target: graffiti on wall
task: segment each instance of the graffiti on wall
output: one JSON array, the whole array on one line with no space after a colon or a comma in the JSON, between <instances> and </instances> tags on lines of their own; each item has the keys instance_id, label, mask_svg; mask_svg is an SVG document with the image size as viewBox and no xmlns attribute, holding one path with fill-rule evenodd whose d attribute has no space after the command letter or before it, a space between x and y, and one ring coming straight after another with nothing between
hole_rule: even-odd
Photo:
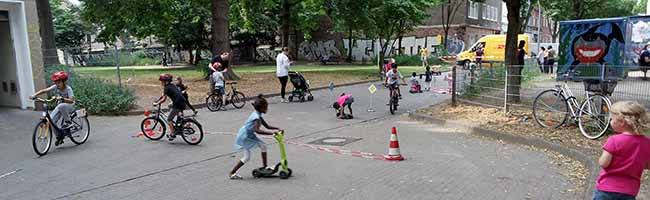
<instances>
[{"instance_id":1,"label":"graffiti on wall","mask_svg":"<svg viewBox=\"0 0 650 200\"><path fill-rule=\"evenodd\" d=\"M370 40L356 39L352 41L355 43L352 46L352 54L353 60L358 61L367 61L373 59L377 55L381 48L380 43L376 40ZM436 37L419 38L413 37L404 37L402 40L402 48L404 48L404 53L407 55L419 55L419 48L428 47L430 53L436 53L434 47L441 44ZM390 53L395 51L398 45L396 41L390 41L389 44L394 44L394 46L388 46L386 52L386 56L390 56ZM343 40L345 50L349 49L349 43L347 39ZM462 46L460 49L464 48L464 43L461 39Z\"/></svg>"},{"instance_id":2,"label":"graffiti on wall","mask_svg":"<svg viewBox=\"0 0 650 200\"><path fill-rule=\"evenodd\" d=\"M580 75L569 77L576 80L585 79L610 79L623 78L623 68L619 67L623 65L622 51L625 44L624 33L622 29L623 23L623 19L616 19L612 20L598 20L560 23L560 50L561 48L558 74L563 74L570 70L574 70Z\"/></svg>"},{"instance_id":3,"label":"graffiti on wall","mask_svg":"<svg viewBox=\"0 0 650 200\"><path fill-rule=\"evenodd\" d=\"M465 42L462 40L457 38L449 37L447 39L447 50L449 54L454 55L458 54L464 50L465 46Z\"/></svg>"},{"instance_id":4,"label":"graffiti on wall","mask_svg":"<svg viewBox=\"0 0 650 200\"><path fill-rule=\"evenodd\" d=\"M336 42L333 40L329 40L327 41L305 41L301 43L298 49L298 53L301 58L309 60L319 60L324 57L341 57L341 52L336 46Z\"/></svg>"},{"instance_id":5,"label":"graffiti on wall","mask_svg":"<svg viewBox=\"0 0 650 200\"><path fill-rule=\"evenodd\" d=\"M278 53L271 45L261 45L256 48L256 53L255 60L258 61L264 62L265 61L274 61Z\"/></svg>"}]
</instances>

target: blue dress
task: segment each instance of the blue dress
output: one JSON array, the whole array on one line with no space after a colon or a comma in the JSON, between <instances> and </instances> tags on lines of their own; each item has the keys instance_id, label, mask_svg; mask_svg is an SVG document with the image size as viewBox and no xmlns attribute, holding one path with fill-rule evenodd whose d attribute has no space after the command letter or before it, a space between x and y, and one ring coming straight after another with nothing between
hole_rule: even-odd
<instances>
[{"instance_id":1,"label":"blue dress","mask_svg":"<svg viewBox=\"0 0 650 200\"><path fill-rule=\"evenodd\" d=\"M255 121L261 120L261 113L255 110L249 117L245 123L244 126L240 128L234 146L236 150L240 150L244 149L249 150L261 144L266 144L261 140L259 139L255 133L255 126L254 128Z\"/></svg>"}]
</instances>

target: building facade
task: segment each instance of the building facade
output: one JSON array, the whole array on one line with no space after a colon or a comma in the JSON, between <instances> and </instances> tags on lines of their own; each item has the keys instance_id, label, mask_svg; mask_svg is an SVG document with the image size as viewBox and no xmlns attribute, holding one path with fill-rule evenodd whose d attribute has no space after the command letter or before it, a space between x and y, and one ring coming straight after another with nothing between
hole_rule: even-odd
<instances>
[{"instance_id":1,"label":"building facade","mask_svg":"<svg viewBox=\"0 0 650 200\"><path fill-rule=\"evenodd\" d=\"M28 96L34 93L35 89L45 87L43 60L41 48L41 39L39 31L39 25L37 9L35 0L0 0L0 107L13 107L25 109L35 106L33 101L29 100Z\"/></svg>"}]
</instances>

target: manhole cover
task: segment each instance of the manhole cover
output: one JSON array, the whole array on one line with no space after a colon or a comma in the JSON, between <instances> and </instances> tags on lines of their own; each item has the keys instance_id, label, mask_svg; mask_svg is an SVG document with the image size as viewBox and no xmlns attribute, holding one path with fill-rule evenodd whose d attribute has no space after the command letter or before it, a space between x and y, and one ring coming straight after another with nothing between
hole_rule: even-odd
<instances>
[{"instance_id":1,"label":"manhole cover","mask_svg":"<svg viewBox=\"0 0 650 200\"><path fill-rule=\"evenodd\" d=\"M341 146L343 146L356 141L361 140L361 138L340 137L339 137L327 137L309 142L308 144L321 145Z\"/></svg>"}]
</instances>

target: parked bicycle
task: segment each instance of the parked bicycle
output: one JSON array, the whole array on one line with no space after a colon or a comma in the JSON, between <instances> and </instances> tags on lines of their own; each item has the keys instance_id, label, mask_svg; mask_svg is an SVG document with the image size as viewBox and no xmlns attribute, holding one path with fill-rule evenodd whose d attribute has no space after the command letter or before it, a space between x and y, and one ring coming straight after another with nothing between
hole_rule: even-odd
<instances>
[{"instance_id":1,"label":"parked bicycle","mask_svg":"<svg viewBox=\"0 0 650 200\"><path fill-rule=\"evenodd\" d=\"M232 82L227 82L226 85L230 85L230 91L225 96L225 103L224 100L224 96L217 94L214 90L206 99L206 104L208 109L213 112L220 110L228 104L232 104L235 108L239 109L243 107L246 103L245 96L242 92L238 92L235 85L238 83L234 81Z\"/></svg>"},{"instance_id":2,"label":"parked bicycle","mask_svg":"<svg viewBox=\"0 0 650 200\"><path fill-rule=\"evenodd\" d=\"M202 129L202 125L195 119L196 114L189 116L184 116L182 112L175 118L174 123L175 135L180 135L185 142L191 145L196 145L200 143L203 139L204 133ZM161 111L161 105L157 105L153 116L147 116L149 114L145 114L146 118L143 119L141 123L141 131L143 135L147 138L151 140L159 140L165 136L167 129L166 131L168 125L166 120L168 115Z\"/></svg>"},{"instance_id":3,"label":"parked bicycle","mask_svg":"<svg viewBox=\"0 0 650 200\"><path fill-rule=\"evenodd\" d=\"M67 136L74 143L78 145L85 143L89 137L90 129L90 125L87 116L86 108L82 108L70 113L70 122L73 123L66 128L62 128L64 124L64 120L62 120L59 126L52 120L48 104L56 101L55 96L50 99L34 98L35 101L44 103L44 110L40 119L35 128L32 139L33 149L37 155L42 156L47 154L51 147L53 132L57 139L62 139Z\"/></svg>"},{"instance_id":4,"label":"parked bicycle","mask_svg":"<svg viewBox=\"0 0 650 200\"><path fill-rule=\"evenodd\" d=\"M533 105L533 116L536 122L541 126L547 128L557 128L565 124L570 114L573 121L577 121L580 131L586 138L593 139L597 139L606 133L610 124L610 120L609 109L612 103L608 96L612 93L616 85L616 81L584 80L585 89L584 99L580 104L567 84L568 78L570 73L578 73L574 71L570 71L563 75L565 77L563 85L556 85L554 88L543 91L535 98Z\"/></svg>"}]
</instances>

